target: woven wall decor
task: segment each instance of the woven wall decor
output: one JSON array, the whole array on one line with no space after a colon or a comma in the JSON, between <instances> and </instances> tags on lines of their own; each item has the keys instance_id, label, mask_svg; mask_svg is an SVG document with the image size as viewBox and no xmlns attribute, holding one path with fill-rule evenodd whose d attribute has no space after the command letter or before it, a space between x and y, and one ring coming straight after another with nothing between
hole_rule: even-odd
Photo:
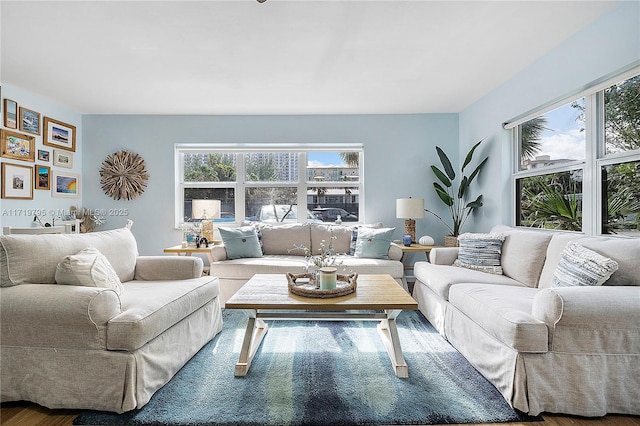
<instances>
[{"instance_id":1,"label":"woven wall decor","mask_svg":"<svg viewBox=\"0 0 640 426\"><path fill-rule=\"evenodd\" d=\"M100 171L102 190L109 196L117 200L123 199L128 200L134 199L140 195L145 191L149 177L144 159L138 154L126 150L122 150L111 154L103 161Z\"/></svg>"}]
</instances>

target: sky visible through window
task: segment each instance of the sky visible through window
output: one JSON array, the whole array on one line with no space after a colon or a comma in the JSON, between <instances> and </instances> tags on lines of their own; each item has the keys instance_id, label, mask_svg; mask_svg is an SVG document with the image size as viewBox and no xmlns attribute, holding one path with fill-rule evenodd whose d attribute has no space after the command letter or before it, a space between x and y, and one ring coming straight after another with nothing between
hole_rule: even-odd
<instances>
[{"instance_id":1,"label":"sky visible through window","mask_svg":"<svg viewBox=\"0 0 640 426\"><path fill-rule=\"evenodd\" d=\"M327 166L344 166L344 162L340 157L339 153L335 152L308 152L308 167Z\"/></svg>"},{"instance_id":2,"label":"sky visible through window","mask_svg":"<svg viewBox=\"0 0 640 426\"><path fill-rule=\"evenodd\" d=\"M543 116L547 119L546 128L541 135L541 147L540 151L537 155L549 155L551 160L567 159L572 160L585 160L585 141L584 122L577 118L581 115L581 110L568 104L547 113ZM580 104L584 106L584 99L579 99Z\"/></svg>"}]
</instances>

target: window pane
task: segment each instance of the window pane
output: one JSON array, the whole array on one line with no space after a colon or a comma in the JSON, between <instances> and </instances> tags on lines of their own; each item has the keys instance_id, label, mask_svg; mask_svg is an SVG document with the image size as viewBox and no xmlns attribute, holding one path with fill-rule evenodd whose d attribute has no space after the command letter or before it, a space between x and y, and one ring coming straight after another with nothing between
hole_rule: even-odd
<instances>
[{"instance_id":1,"label":"window pane","mask_svg":"<svg viewBox=\"0 0 640 426\"><path fill-rule=\"evenodd\" d=\"M521 151L520 170L525 170L537 168L544 166L585 159L585 147L584 98L563 106L526 122L521 125Z\"/></svg>"},{"instance_id":2,"label":"window pane","mask_svg":"<svg viewBox=\"0 0 640 426\"><path fill-rule=\"evenodd\" d=\"M235 154L184 154L184 182L234 182L236 179Z\"/></svg>"},{"instance_id":3,"label":"window pane","mask_svg":"<svg viewBox=\"0 0 640 426\"><path fill-rule=\"evenodd\" d=\"M359 181L359 152L309 152L307 158L307 182L355 182Z\"/></svg>"},{"instance_id":4,"label":"window pane","mask_svg":"<svg viewBox=\"0 0 640 426\"><path fill-rule=\"evenodd\" d=\"M264 152L262 153L251 153L245 155L245 160L246 182L297 182L298 178L298 153L272 152Z\"/></svg>"},{"instance_id":5,"label":"window pane","mask_svg":"<svg viewBox=\"0 0 640 426\"><path fill-rule=\"evenodd\" d=\"M576 170L522 178L516 180L518 200L517 225L522 226L562 230L580 231L582 227L582 170Z\"/></svg>"},{"instance_id":6,"label":"window pane","mask_svg":"<svg viewBox=\"0 0 640 426\"><path fill-rule=\"evenodd\" d=\"M293 187L251 187L245 189L245 205L246 219L250 220L273 223L274 222L296 222L317 221L314 215L305 207L303 216L299 218L297 202L297 188Z\"/></svg>"},{"instance_id":7,"label":"window pane","mask_svg":"<svg viewBox=\"0 0 640 426\"><path fill-rule=\"evenodd\" d=\"M199 221L203 219L212 219L216 222L230 222L235 221L235 190L232 188L184 188L184 221Z\"/></svg>"},{"instance_id":8,"label":"window pane","mask_svg":"<svg viewBox=\"0 0 640 426\"><path fill-rule=\"evenodd\" d=\"M602 194L603 198L602 233L627 235L640 237L640 161L602 166Z\"/></svg>"},{"instance_id":9,"label":"window pane","mask_svg":"<svg viewBox=\"0 0 640 426\"><path fill-rule=\"evenodd\" d=\"M604 91L605 131L605 145L607 154L622 152L638 149L640 149L640 75L617 84L609 88Z\"/></svg>"},{"instance_id":10,"label":"window pane","mask_svg":"<svg viewBox=\"0 0 640 426\"><path fill-rule=\"evenodd\" d=\"M359 219L359 191L357 187L328 188L326 187L309 187L307 190L307 204L312 211L316 218L324 222L335 222L339 215L342 222L357 222Z\"/></svg>"}]
</instances>

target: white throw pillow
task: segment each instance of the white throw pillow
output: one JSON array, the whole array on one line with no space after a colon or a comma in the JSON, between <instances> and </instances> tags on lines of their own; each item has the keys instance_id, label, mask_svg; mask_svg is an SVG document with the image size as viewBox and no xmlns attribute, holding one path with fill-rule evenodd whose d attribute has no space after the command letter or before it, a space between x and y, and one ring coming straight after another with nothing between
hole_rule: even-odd
<instances>
[{"instance_id":1,"label":"white throw pillow","mask_svg":"<svg viewBox=\"0 0 640 426\"><path fill-rule=\"evenodd\" d=\"M98 251L95 247L89 247L73 255L65 256L63 260L58 264L56 269L55 278L57 284L68 285L87 286L114 289L119 296L123 292L124 288L113 267L104 255Z\"/></svg>"},{"instance_id":2,"label":"white throw pillow","mask_svg":"<svg viewBox=\"0 0 640 426\"><path fill-rule=\"evenodd\" d=\"M617 262L583 246L575 242L569 242L562 253L560 260L553 275L551 287L578 286L598 286L603 284L618 268Z\"/></svg>"}]
</instances>

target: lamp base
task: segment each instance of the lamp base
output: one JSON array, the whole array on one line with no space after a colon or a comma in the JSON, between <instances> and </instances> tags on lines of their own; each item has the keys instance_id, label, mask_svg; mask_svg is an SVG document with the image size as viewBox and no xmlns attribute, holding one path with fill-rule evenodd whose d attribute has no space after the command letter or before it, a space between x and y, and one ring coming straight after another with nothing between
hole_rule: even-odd
<instances>
[{"instance_id":1,"label":"lamp base","mask_svg":"<svg viewBox=\"0 0 640 426\"><path fill-rule=\"evenodd\" d=\"M404 234L406 235L410 235L411 237L411 241L414 242L416 241L415 236L415 220L411 219L406 219L405 222Z\"/></svg>"}]
</instances>

